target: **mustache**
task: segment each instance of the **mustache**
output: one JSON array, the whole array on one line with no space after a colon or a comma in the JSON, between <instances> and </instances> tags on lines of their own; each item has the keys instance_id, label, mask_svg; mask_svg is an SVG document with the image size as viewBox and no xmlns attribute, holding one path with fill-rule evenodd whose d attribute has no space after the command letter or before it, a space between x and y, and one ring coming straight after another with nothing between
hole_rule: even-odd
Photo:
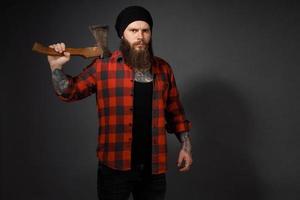
<instances>
[{"instance_id":1,"label":"mustache","mask_svg":"<svg viewBox=\"0 0 300 200\"><path fill-rule=\"evenodd\" d=\"M133 46L140 45L148 45L145 41L141 40L139 41L138 41L134 43L133 42Z\"/></svg>"}]
</instances>

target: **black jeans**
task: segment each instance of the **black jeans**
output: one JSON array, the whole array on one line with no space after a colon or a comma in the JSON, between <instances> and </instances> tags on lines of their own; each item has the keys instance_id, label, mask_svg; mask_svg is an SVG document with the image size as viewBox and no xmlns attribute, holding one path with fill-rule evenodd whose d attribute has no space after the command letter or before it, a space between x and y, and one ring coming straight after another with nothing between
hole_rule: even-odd
<instances>
[{"instance_id":1,"label":"black jeans","mask_svg":"<svg viewBox=\"0 0 300 200\"><path fill-rule=\"evenodd\" d=\"M143 169L143 166L137 166L136 168L129 171L122 171L113 169L106 166L99 162L98 169L98 178L97 182L98 196L99 200L128 200L131 192L134 200L164 200L166 191L166 178L165 174L151 174L149 170Z\"/></svg>"}]
</instances>

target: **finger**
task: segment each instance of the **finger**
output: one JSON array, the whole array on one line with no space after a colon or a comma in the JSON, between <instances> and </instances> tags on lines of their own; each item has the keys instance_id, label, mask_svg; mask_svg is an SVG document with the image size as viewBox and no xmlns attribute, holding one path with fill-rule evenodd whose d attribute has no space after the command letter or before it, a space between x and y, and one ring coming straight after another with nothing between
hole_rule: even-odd
<instances>
[{"instance_id":1,"label":"finger","mask_svg":"<svg viewBox=\"0 0 300 200\"><path fill-rule=\"evenodd\" d=\"M190 157L185 157L184 155L183 161L185 161L181 164L185 164L180 168L180 171L187 171L191 165L191 159L188 158Z\"/></svg>"},{"instance_id":2,"label":"finger","mask_svg":"<svg viewBox=\"0 0 300 200\"><path fill-rule=\"evenodd\" d=\"M59 49L58 44L55 44L54 46L54 50L57 52L59 52Z\"/></svg>"},{"instance_id":3,"label":"finger","mask_svg":"<svg viewBox=\"0 0 300 200\"><path fill-rule=\"evenodd\" d=\"M182 163L183 159L182 155L181 157L180 155L177 161L177 166L180 167Z\"/></svg>"},{"instance_id":4,"label":"finger","mask_svg":"<svg viewBox=\"0 0 300 200\"><path fill-rule=\"evenodd\" d=\"M189 169L189 165L185 165L185 167L181 168L180 171L188 171Z\"/></svg>"},{"instance_id":5,"label":"finger","mask_svg":"<svg viewBox=\"0 0 300 200\"><path fill-rule=\"evenodd\" d=\"M182 171L188 171L189 170L191 165L190 161L186 160L185 161L185 165L182 169Z\"/></svg>"},{"instance_id":6,"label":"finger","mask_svg":"<svg viewBox=\"0 0 300 200\"><path fill-rule=\"evenodd\" d=\"M184 158L187 163L191 163L192 162L192 158L188 155L184 157Z\"/></svg>"},{"instance_id":7,"label":"finger","mask_svg":"<svg viewBox=\"0 0 300 200\"><path fill-rule=\"evenodd\" d=\"M191 155L187 154L184 156L185 161L191 165L191 164L193 161Z\"/></svg>"},{"instance_id":8,"label":"finger","mask_svg":"<svg viewBox=\"0 0 300 200\"><path fill-rule=\"evenodd\" d=\"M64 43L60 43L62 51L65 51L65 44Z\"/></svg>"},{"instance_id":9,"label":"finger","mask_svg":"<svg viewBox=\"0 0 300 200\"><path fill-rule=\"evenodd\" d=\"M70 53L65 51L64 50L64 55L67 57L71 56L70 55Z\"/></svg>"},{"instance_id":10,"label":"finger","mask_svg":"<svg viewBox=\"0 0 300 200\"><path fill-rule=\"evenodd\" d=\"M193 161L191 159L187 159L187 161L186 162L189 167L191 166Z\"/></svg>"},{"instance_id":11,"label":"finger","mask_svg":"<svg viewBox=\"0 0 300 200\"><path fill-rule=\"evenodd\" d=\"M61 43L58 43L57 45L59 53L62 53L62 48Z\"/></svg>"},{"instance_id":12,"label":"finger","mask_svg":"<svg viewBox=\"0 0 300 200\"><path fill-rule=\"evenodd\" d=\"M54 47L54 45L48 45L50 46L48 47L53 49Z\"/></svg>"}]
</instances>

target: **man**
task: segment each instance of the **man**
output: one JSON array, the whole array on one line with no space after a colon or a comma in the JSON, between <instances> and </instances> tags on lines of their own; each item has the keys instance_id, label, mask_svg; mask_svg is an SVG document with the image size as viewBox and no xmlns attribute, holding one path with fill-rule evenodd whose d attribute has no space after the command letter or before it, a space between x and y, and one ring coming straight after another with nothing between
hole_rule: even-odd
<instances>
[{"instance_id":1,"label":"man","mask_svg":"<svg viewBox=\"0 0 300 200\"><path fill-rule=\"evenodd\" d=\"M115 27L121 42L119 50L114 51L110 57L102 59L97 58L77 76L73 77L65 74L62 70L63 65L70 60L70 54L65 51L65 43L59 43L48 46L65 55L61 57L48 56L55 92L60 99L67 102L76 101L96 93L99 121L99 130L97 156L99 160L98 171L98 196L100 200L117 199L128 199L131 193L135 200L145 200L164 199L166 190L167 152L167 141L166 132L175 133L182 145L177 161L180 171L187 171L192 163L191 146L190 138L188 133L191 126L190 122L186 120L171 67L162 59L153 55L151 36L153 23L151 15L145 8L137 6L130 6L121 11L117 18Z\"/></svg>"}]
</instances>

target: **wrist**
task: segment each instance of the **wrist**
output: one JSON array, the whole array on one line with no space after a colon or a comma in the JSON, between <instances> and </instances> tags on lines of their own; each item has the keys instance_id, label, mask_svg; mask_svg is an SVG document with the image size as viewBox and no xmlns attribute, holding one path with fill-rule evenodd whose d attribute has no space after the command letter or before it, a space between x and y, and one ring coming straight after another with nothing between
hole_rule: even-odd
<instances>
[{"instance_id":1,"label":"wrist","mask_svg":"<svg viewBox=\"0 0 300 200\"><path fill-rule=\"evenodd\" d=\"M53 65L55 66L50 66L52 72L56 70L56 69L61 70L62 70L62 67L64 66L60 65L57 66Z\"/></svg>"},{"instance_id":2,"label":"wrist","mask_svg":"<svg viewBox=\"0 0 300 200\"><path fill-rule=\"evenodd\" d=\"M188 138L189 140L189 132L183 132L181 133L175 133L176 136L178 140L181 144L185 142L183 141L186 141Z\"/></svg>"},{"instance_id":3,"label":"wrist","mask_svg":"<svg viewBox=\"0 0 300 200\"><path fill-rule=\"evenodd\" d=\"M191 153L192 149L192 146L190 136L188 132L183 132L185 133L180 133L176 134L176 138L177 137L181 144L181 150L182 150L188 153Z\"/></svg>"}]
</instances>

